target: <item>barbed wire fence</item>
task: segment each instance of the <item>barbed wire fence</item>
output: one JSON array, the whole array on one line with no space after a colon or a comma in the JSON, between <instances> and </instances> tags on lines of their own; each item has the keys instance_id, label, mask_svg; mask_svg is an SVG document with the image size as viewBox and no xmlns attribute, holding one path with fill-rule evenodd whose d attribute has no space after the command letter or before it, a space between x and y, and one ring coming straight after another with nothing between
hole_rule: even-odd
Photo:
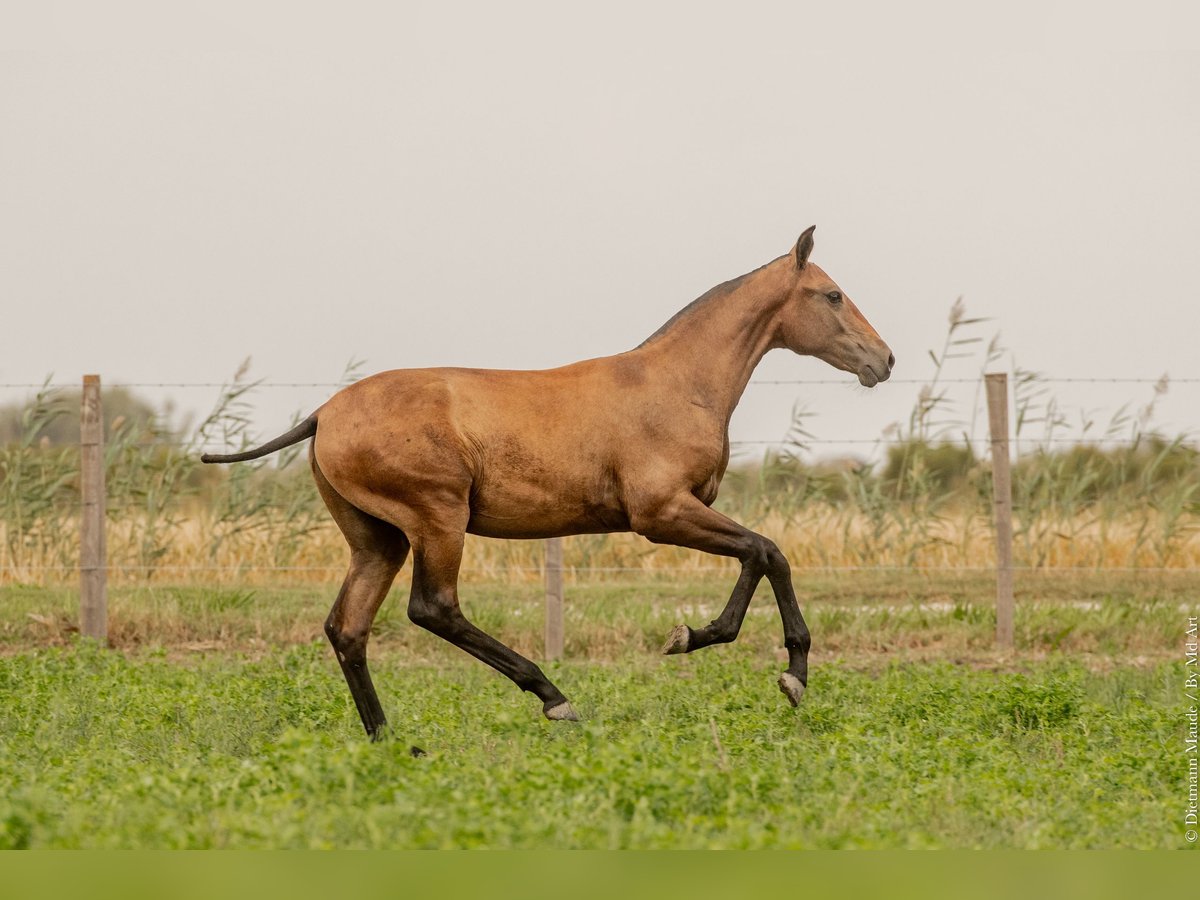
<instances>
[{"instance_id":1,"label":"barbed wire fence","mask_svg":"<svg viewBox=\"0 0 1200 900\"><path fill-rule=\"evenodd\" d=\"M335 565L275 565L258 562L220 565L148 563L144 564L114 563L103 557L104 541L90 541L99 548L100 558L90 558L82 551L77 564L0 565L0 577L13 572L80 573L83 583L96 582L96 573L196 575L233 572L315 573L335 574L345 569ZM786 439L731 439L731 452L793 452L811 447L861 447L886 448L912 444L914 434L899 432L877 436L818 437L805 433ZM1192 565L1073 565L1010 564L1004 567L1010 579L1014 572L1052 574L1082 571L1153 572L1173 575L1195 573L1200 567ZM792 565L799 572L997 572L997 566L900 564L864 564ZM659 575L728 572L730 564L665 567L578 565L565 567L571 575L631 573ZM1034 447L1071 447L1088 444L1110 447L1134 447L1146 441L1142 434L1059 436L1050 433L1028 440ZM182 438L162 434L149 439L126 442L133 449L173 448L194 453L228 447L229 435ZM548 607L562 602L562 547L547 552L548 566L505 566L506 570L545 575L548 583L560 586L546 594ZM1081 384L1098 385L1165 385L1163 377L1037 377L1037 385ZM229 382L168 382L130 381L109 383L104 387L137 390L161 389L230 390ZM346 382L317 381L293 382L260 380L237 385L239 391L270 389L335 390L346 386ZM752 379L749 385L787 387L846 386L845 379L821 378L813 379ZM80 388L76 383L49 381L0 383L0 389L50 391ZM981 446L988 445L1007 461L1011 434L972 440ZM981 377L937 379L937 385L982 385ZM143 509L142 503L106 504L107 512ZM891 379L891 383L930 387L930 379ZM1170 385L1200 385L1200 377L1170 378ZM83 602L95 604L103 589L92 588ZM547 654L551 659L562 652L551 645L548 634ZM467 569L464 574L487 574L487 570ZM79 544L86 549L90 540L84 534ZM1012 402L1006 385L1004 392L1006 405ZM89 387L84 385L85 414ZM98 408L99 380L94 383ZM83 497L84 506L98 501ZM1007 505L1011 515L1011 496Z\"/></svg>"}]
</instances>

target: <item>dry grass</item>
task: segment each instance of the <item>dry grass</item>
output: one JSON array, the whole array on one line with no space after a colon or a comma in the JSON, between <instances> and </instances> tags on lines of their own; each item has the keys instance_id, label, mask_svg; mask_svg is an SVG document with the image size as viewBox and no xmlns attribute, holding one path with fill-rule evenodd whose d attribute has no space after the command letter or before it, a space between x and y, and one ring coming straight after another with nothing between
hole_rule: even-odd
<instances>
[{"instance_id":1,"label":"dry grass","mask_svg":"<svg viewBox=\"0 0 1200 900\"><path fill-rule=\"evenodd\" d=\"M201 585L329 584L341 581L347 559L345 544L332 522L319 523L283 546L278 527L249 528L212 546L212 525L203 512L175 522L159 539L164 548L149 564L140 556L143 527L133 514L109 523L108 544L111 584L132 586L154 583L190 583ZM843 507L820 503L788 518L775 513L752 525L778 542L797 572L818 568L981 569L994 564L992 526L982 515L958 513L932 518L917 528L898 515L880 519ZM1066 521L1017 520L1016 563L1018 567L1200 569L1200 517L1175 522L1176 536L1164 546L1152 538L1162 529L1153 511L1132 512L1106 521L1085 515ZM568 537L563 551L569 578L592 581L649 577L684 579L737 572L737 563L680 548L656 546L633 534ZM499 541L468 536L463 563L464 582L533 583L541 579L543 550L541 542ZM32 546L15 559L0 527L0 584L64 585L76 582L74 547L64 549L55 542ZM63 531L74 538L74 522Z\"/></svg>"}]
</instances>

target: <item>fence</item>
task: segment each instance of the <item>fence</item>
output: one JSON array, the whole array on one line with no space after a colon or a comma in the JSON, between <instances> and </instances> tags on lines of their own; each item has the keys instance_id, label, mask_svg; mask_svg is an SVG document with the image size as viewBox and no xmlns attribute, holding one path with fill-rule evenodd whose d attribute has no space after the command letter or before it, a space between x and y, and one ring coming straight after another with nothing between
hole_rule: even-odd
<instances>
[{"instance_id":1,"label":"fence","mask_svg":"<svg viewBox=\"0 0 1200 900\"><path fill-rule=\"evenodd\" d=\"M217 565L174 566L155 562L132 565L114 564L106 558L105 459L99 376L86 376L81 396L80 493L81 505L78 568L81 585L80 624L85 634L105 636L107 575L111 572L142 571L208 572L224 568ZM1006 374L993 374L985 378L989 433L991 494L995 563L988 567L996 576L996 638L998 647L1011 649L1013 638L1013 573L1022 568L1040 568L1015 564L1013 552L1013 509L1009 414L1013 399ZM545 653L550 659L561 655L563 638L564 564L561 538L545 542L543 563L535 569L544 574L546 584ZM164 440L161 435L143 443L154 448L168 445L192 452L202 446L225 446L234 438L245 438L245 432L236 427L216 435L202 435L203 441ZM912 561L906 564L827 565L819 567L835 571L896 568L914 570L934 568ZM1062 379L1042 379L1042 383L1160 384L1160 379ZM888 443L880 438L821 439L802 434L796 443L810 445ZM843 379L821 379L802 381L756 381L751 384L778 385L844 385ZM275 565L254 567L280 572L326 571L337 567ZM230 389L229 384L128 384L121 387L200 387ZM571 569L598 573L626 571L625 567L590 565ZM334 388L341 385L330 383L274 383L276 387ZM780 441L732 441L739 447L779 447ZM1078 439L1046 435L1042 443L1077 446ZM940 379L940 384L980 385L979 379ZM72 571L77 567L65 563L55 566L41 565L42 570ZM1017 427L1029 411L1027 404L1016 409ZM719 566L689 566L686 571L726 570ZM1163 569L1194 571L1194 566L1164 564ZM929 381L899 379L897 383L929 385ZM1175 379L1172 383L1198 384L1200 379ZM913 439L912 434L895 439L896 444ZM1147 566L1126 567L1141 572Z\"/></svg>"}]
</instances>

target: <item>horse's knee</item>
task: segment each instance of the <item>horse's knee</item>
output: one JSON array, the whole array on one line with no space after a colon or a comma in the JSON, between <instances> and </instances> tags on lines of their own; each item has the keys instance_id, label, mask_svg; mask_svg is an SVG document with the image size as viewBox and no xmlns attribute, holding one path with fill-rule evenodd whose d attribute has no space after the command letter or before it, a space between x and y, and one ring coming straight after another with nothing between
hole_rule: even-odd
<instances>
[{"instance_id":1,"label":"horse's knee","mask_svg":"<svg viewBox=\"0 0 1200 900\"><path fill-rule=\"evenodd\" d=\"M766 558L766 571L775 576L790 577L790 566L787 559L775 542L765 538L766 542L765 554Z\"/></svg>"},{"instance_id":2,"label":"horse's knee","mask_svg":"<svg viewBox=\"0 0 1200 900\"><path fill-rule=\"evenodd\" d=\"M410 599L407 611L409 619L415 624L433 633L443 637L452 633L455 629L461 616L457 609L457 605L437 596L431 599L415 593Z\"/></svg>"},{"instance_id":3,"label":"horse's knee","mask_svg":"<svg viewBox=\"0 0 1200 900\"><path fill-rule=\"evenodd\" d=\"M785 576L790 575L790 567L786 558L775 542L761 535L755 535L749 543L743 560L743 564L760 572L773 576Z\"/></svg>"}]
</instances>

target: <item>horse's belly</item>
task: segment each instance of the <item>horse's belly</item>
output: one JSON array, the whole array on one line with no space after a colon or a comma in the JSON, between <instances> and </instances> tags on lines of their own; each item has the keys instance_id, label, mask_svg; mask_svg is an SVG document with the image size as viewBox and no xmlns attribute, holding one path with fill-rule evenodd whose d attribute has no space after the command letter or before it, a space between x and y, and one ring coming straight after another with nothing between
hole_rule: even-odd
<instances>
[{"instance_id":1,"label":"horse's belly","mask_svg":"<svg viewBox=\"0 0 1200 900\"><path fill-rule=\"evenodd\" d=\"M473 511L467 525L466 532L485 537L511 539L537 539L576 534L593 534L629 531L629 521L627 515L620 511L600 512L585 510L548 510L537 514L525 514L508 516L491 513Z\"/></svg>"},{"instance_id":2,"label":"horse's belly","mask_svg":"<svg viewBox=\"0 0 1200 900\"><path fill-rule=\"evenodd\" d=\"M488 537L530 539L571 534L600 533L629 530L629 518L613 490L594 490L553 479L533 484L514 479L476 491L471 497L471 514L467 528L468 532Z\"/></svg>"}]
</instances>

